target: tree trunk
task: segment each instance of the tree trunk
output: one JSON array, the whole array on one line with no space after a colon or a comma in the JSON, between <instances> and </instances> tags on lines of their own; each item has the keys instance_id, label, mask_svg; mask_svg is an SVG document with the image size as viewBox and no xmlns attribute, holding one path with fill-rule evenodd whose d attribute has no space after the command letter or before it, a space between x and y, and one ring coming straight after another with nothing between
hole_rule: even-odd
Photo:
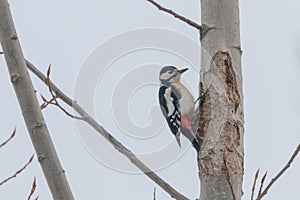
<instances>
[{"instance_id":1,"label":"tree trunk","mask_svg":"<svg viewBox=\"0 0 300 200\"><path fill-rule=\"evenodd\" d=\"M239 24L239 7L238 0L201 0L201 19L202 23L201 42L202 48L201 57L200 88L208 91L205 96L202 107L200 105L200 121L197 136L199 139L204 138L199 164L199 174L201 181L200 200L204 200L241 199L242 193L242 185L244 169L243 166L244 162L243 141L244 130L243 107L242 79L241 62L241 54ZM223 152L226 151L226 167L225 165ZM225 172L228 172L230 181L226 179Z\"/></svg>"},{"instance_id":2,"label":"tree trunk","mask_svg":"<svg viewBox=\"0 0 300 200\"><path fill-rule=\"evenodd\" d=\"M33 144L38 158L50 189L54 200L70 200L74 199L63 170L50 137L47 127L42 115L31 80L27 71L26 64L18 38L10 11L8 2L5 0L0 0L0 39L13 86L19 102L25 122Z\"/></svg>"}]
</instances>

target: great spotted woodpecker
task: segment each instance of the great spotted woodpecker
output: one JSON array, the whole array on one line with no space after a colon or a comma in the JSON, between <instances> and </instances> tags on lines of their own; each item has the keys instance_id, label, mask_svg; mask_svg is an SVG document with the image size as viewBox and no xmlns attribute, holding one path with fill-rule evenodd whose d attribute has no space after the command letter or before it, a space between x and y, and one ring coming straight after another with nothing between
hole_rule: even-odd
<instances>
[{"instance_id":1,"label":"great spotted woodpecker","mask_svg":"<svg viewBox=\"0 0 300 200\"><path fill-rule=\"evenodd\" d=\"M173 66L164 66L160 72L159 78L160 82L159 97L159 101L162 112L166 120L171 131L175 136L178 144L181 148L180 134L182 134L191 142L193 146L196 150L199 156L200 146L192 131L191 122L194 109L195 105L193 96L192 95L185 86L180 83L181 76L188 68L180 70Z\"/></svg>"}]
</instances>

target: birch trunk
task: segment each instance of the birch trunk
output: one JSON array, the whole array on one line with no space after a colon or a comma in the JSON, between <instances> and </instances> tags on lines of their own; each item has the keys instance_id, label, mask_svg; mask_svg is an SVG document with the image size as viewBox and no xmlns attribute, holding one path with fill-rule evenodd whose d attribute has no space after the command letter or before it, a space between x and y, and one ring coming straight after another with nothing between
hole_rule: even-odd
<instances>
[{"instance_id":1,"label":"birch trunk","mask_svg":"<svg viewBox=\"0 0 300 200\"><path fill-rule=\"evenodd\" d=\"M5 0L0 0L0 39L13 86L19 102L25 122L33 144L38 158L50 189L54 200L70 200L74 199L63 170L50 137L47 127L42 115L31 80L27 71L26 64L18 38L10 11L8 2Z\"/></svg>"},{"instance_id":2,"label":"birch trunk","mask_svg":"<svg viewBox=\"0 0 300 200\"><path fill-rule=\"evenodd\" d=\"M208 91L200 110L200 119L199 128L197 134L198 138L204 138L201 156L199 162L199 174L201 181L200 200L210 200L235 199L240 200L242 195L242 186L244 167L243 137L244 132L242 80L241 61L241 56L239 18L239 4L238 0L201 0L201 19L203 29L201 35L201 43L202 47L201 58L200 87ZM225 167L223 157L223 151L226 151L227 159L227 165L234 196L232 194L230 185L224 175L224 171Z\"/></svg>"}]
</instances>

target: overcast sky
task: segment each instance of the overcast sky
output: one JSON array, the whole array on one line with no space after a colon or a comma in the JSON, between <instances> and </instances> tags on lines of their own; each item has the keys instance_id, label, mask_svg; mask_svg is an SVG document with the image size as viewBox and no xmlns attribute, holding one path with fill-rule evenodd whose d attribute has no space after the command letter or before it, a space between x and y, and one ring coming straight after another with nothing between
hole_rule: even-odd
<instances>
[{"instance_id":1,"label":"overcast sky","mask_svg":"<svg viewBox=\"0 0 300 200\"><path fill-rule=\"evenodd\" d=\"M185 74L184 80L196 98L199 64L200 60L195 56L199 50L199 35L195 29L164 13L160 12L145 0L112 1L86 1L82 3L71 1L10 1L13 15L17 30L25 56L35 64L41 71L46 72L48 65L52 65L51 78L63 91L77 100L109 131L131 149L138 154L166 180L179 191L191 199L199 197L199 183L194 149L190 148L178 149L174 140L167 127L163 126L163 119L157 108L158 73L161 65L168 64L191 68ZM243 199L250 199L251 188L255 172L259 167L262 172L268 171L267 182L282 168L300 141L300 106L300 24L298 24L300 3L291 0L283 1L265 0L240 1L241 40L243 52L242 58L245 119L245 173L243 187L244 194ZM153 188L157 186L157 200L172 199L152 181L137 171L127 160L122 158L99 135L83 125L78 124L54 107L50 107L43 111L50 132L73 192L76 199L152 199ZM14 139L0 150L0 180L4 179L23 166L34 151L17 102L8 74L3 56L0 60L0 90L2 94L0 102L0 141L4 141L17 126L17 133ZM0 199L26 199L29 193L34 175L37 179L37 193L42 200L51 199L51 195L36 158L33 163L19 176L0 187ZM287 172L268 193L266 200L297 199L300 174L300 159L298 158ZM160 0L162 4L195 21L200 22L200 8L199 1ZM39 93L49 97L46 87L32 75L35 88Z\"/></svg>"}]
</instances>

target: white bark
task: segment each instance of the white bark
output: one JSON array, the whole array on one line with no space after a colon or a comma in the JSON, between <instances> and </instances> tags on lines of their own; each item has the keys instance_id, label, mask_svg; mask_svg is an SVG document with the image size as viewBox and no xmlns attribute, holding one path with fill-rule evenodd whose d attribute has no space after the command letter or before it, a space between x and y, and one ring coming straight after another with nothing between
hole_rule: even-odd
<instances>
[{"instance_id":1,"label":"white bark","mask_svg":"<svg viewBox=\"0 0 300 200\"><path fill-rule=\"evenodd\" d=\"M204 138L199 165L201 184L200 200L210 200L215 199L219 200L226 199L234 199L227 180L224 175L224 170L223 151L225 150L227 154L227 166L235 197L237 200L241 199L242 193L242 184L244 169L243 163L244 158L243 147L244 121L243 116L243 98L242 85L241 56L239 18L239 7L238 0L201 0L201 17L202 25L201 42L202 46L201 59L200 86L208 90L201 111L199 130L197 134L198 138Z\"/></svg>"},{"instance_id":2,"label":"white bark","mask_svg":"<svg viewBox=\"0 0 300 200\"><path fill-rule=\"evenodd\" d=\"M70 200L74 199L63 170L50 137L47 127L42 115L35 93L30 77L26 68L26 64L18 38L16 32L11 14L9 8L9 3L5 0L0 0L0 38L6 61L14 88L20 105L25 122L33 144L37 155L53 197L56 200Z\"/></svg>"}]
</instances>

